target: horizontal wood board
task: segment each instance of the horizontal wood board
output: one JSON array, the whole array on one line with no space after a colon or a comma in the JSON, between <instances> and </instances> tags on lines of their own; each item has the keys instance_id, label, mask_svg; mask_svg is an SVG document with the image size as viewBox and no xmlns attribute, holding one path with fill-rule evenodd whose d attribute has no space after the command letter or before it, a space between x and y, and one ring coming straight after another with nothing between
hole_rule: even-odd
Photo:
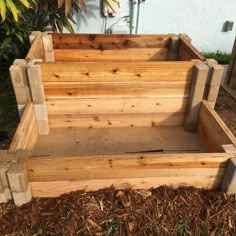
<instances>
[{"instance_id":1,"label":"horizontal wood board","mask_svg":"<svg viewBox=\"0 0 236 236\"><path fill-rule=\"evenodd\" d=\"M166 61L167 59L168 49L166 48L139 48L139 49L117 50L90 50L68 49L55 49L54 52L55 57L55 61L61 62L65 62L92 61L109 61L107 62L114 61Z\"/></svg>"},{"instance_id":2,"label":"horizontal wood board","mask_svg":"<svg viewBox=\"0 0 236 236\"><path fill-rule=\"evenodd\" d=\"M157 35L118 35L96 34L56 34L54 33L52 34L54 49L94 49L103 50L135 48L163 48L163 47L167 48L169 44L170 38L175 34Z\"/></svg>"},{"instance_id":3,"label":"horizontal wood board","mask_svg":"<svg viewBox=\"0 0 236 236\"><path fill-rule=\"evenodd\" d=\"M220 146L227 144L232 144L236 147L236 139L235 137L228 128L222 120L209 104L208 102L204 100L201 105L200 115L199 119L198 128L198 132L205 144L209 152L218 152L222 151L222 147Z\"/></svg>"}]
</instances>

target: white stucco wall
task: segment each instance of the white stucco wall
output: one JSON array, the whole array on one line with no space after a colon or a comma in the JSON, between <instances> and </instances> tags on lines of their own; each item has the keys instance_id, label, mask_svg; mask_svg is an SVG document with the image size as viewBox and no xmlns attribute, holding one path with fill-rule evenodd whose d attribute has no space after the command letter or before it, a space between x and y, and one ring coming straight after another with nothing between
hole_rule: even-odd
<instances>
[{"instance_id":1,"label":"white stucco wall","mask_svg":"<svg viewBox=\"0 0 236 236\"><path fill-rule=\"evenodd\" d=\"M227 52L231 52L236 33L236 0L157 0L148 0L141 6L139 30L139 33L149 34L158 33L156 34L167 33L187 33L193 40L193 44L201 51L215 51L219 50ZM104 28L105 22L103 17L101 17L100 0L87 0L87 7L88 11L87 16L82 15L78 16L78 25L74 27L76 32L87 33L104 33ZM122 17L129 15L129 0L121 0L121 7L116 17L107 19L107 28L115 22ZM233 31L227 32L222 32L223 25L226 20L231 20L235 22ZM122 20L118 23L121 25L126 25Z\"/></svg>"}]
</instances>

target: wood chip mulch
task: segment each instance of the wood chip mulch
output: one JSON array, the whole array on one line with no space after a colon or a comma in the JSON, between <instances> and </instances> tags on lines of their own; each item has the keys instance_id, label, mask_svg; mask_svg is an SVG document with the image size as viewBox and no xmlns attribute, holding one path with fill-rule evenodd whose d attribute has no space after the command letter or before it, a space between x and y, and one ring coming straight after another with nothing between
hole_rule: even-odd
<instances>
[{"instance_id":1,"label":"wood chip mulch","mask_svg":"<svg viewBox=\"0 0 236 236\"><path fill-rule=\"evenodd\" d=\"M205 235L236 235L236 201L235 196L226 196L224 193L211 190L202 190L190 187L182 187L174 189L163 186L159 188L150 190L116 190L112 187L94 192L77 191L54 198L34 198L32 202L16 208L13 203L0 204L0 235L32 235L36 236L51 235L133 235L137 236L142 235Z\"/></svg>"}]
</instances>

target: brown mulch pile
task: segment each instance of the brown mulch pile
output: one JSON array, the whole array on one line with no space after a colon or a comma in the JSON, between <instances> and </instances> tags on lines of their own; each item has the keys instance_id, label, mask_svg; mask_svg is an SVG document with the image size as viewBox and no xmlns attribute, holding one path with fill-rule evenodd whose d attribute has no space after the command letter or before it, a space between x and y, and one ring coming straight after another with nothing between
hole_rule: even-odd
<instances>
[{"instance_id":1,"label":"brown mulch pile","mask_svg":"<svg viewBox=\"0 0 236 236\"><path fill-rule=\"evenodd\" d=\"M113 187L93 192L77 191L54 198L35 198L32 202L20 207L15 207L13 203L9 203L0 205L0 235L61 235L136 235L205 235L236 235L236 201L235 196L227 196L223 193L210 190L202 190L190 187L182 187L178 189L174 189L166 187L162 187L148 191L130 189L123 191L114 189Z\"/></svg>"},{"instance_id":2,"label":"brown mulch pile","mask_svg":"<svg viewBox=\"0 0 236 236\"><path fill-rule=\"evenodd\" d=\"M215 109L219 115L229 128L236 137L236 100L234 100L232 96L227 93L222 87L219 92L217 101Z\"/></svg>"}]
</instances>

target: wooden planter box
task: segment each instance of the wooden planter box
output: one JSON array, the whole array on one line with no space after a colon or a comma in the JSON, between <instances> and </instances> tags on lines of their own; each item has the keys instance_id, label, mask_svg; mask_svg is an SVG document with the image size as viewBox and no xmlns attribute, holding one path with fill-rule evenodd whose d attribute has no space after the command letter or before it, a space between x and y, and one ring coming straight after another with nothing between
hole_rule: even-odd
<instances>
[{"instance_id":1,"label":"wooden planter box","mask_svg":"<svg viewBox=\"0 0 236 236\"><path fill-rule=\"evenodd\" d=\"M190 37L183 35L91 35L49 34L36 32L31 35L32 46L25 60L16 60L10 70L18 104L19 113L23 115L5 159L13 159L16 163L6 169L12 192L21 196L19 200L13 195L16 204L21 204L29 199L30 186L34 197L56 196L63 193L80 189L95 190L113 185L118 188L147 188L168 185L174 186L187 185L203 188L216 188L221 187L229 192L235 191L232 164L236 155L235 150L236 140L214 110L215 103L223 70L214 60L207 60L192 46ZM17 182L25 187L15 189L11 187L15 175L22 178ZM230 171L225 171L228 164ZM226 180L221 181L224 175Z\"/></svg>"}]
</instances>

